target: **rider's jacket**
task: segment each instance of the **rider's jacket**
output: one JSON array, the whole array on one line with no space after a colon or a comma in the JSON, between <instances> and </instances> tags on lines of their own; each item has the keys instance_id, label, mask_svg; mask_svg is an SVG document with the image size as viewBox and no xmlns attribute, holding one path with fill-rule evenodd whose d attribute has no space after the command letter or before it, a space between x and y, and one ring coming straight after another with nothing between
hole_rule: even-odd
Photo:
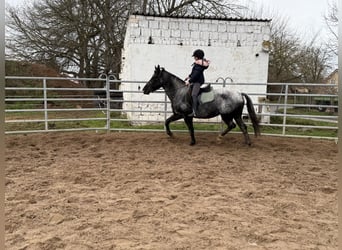
<instances>
[{"instance_id":1,"label":"rider's jacket","mask_svg":"<svg viewBox=\"0 0 342 250\"><path fill-rule=\"evenodd\" d=\"M207 66L196 64L194 62L192 69L192 70L189 76L189 82L192 83L200 83L202 85L205 81L203 71L209 67Z\"/></svg>"}]
</instances>

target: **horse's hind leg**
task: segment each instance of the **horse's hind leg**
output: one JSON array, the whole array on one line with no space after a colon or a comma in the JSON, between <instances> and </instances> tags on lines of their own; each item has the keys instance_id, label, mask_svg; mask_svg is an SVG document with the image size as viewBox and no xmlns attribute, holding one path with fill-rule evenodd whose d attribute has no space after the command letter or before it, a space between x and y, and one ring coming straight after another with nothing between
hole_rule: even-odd
<instances>
[{"instance_id":1,"label":"horse's hind leg","mask_svg":"<svg viewBox=\"0 0 342 250\"><path fill-rule=\"evenodd\" d=\"M176 121L182 118L183 116L177 114L173 114L173 115L166 119L165 123L165 127L167 135L169 135L171 138L173 135L173 134L170 129L170 126L169 126L171 122Z\"/></svg>"},{"instance_id":2,"label":"horse's hind leg","mask_svg":"<svg viewBox=\"0 0 342 250\"><path fill-rule=\"evenodd\" d=\"M221 137L225 135L230 131L236 127L236 124L233 122L232 117L228 117L228 116L221 115L222 120L225 122L228 127L223 131L222 131L220 135Z\"/></svg>"},{"instance_id":3,"label":"horse's hind leg","mask_svg":"<svg viewBox=\"0 0 342 250\"><path fill-rule=\"evenodd\" d=\"M245 139L245 143L250 146L251 144L251 142L247 131L247 127L243 121L243 120L241 116L237 116L234 118L239 127L243 134Z\"/></svg>"}]
</instances>

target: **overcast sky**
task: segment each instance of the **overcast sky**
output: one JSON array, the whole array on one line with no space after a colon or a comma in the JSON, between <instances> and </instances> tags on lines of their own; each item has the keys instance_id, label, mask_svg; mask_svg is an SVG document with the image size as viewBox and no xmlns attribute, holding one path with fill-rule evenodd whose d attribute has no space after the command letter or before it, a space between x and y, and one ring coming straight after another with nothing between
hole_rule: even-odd
<instances>
[{"instance_id":1,"label":"overcast sky","mask_svg":"<svg viewBox=\"0 0 342 250\"><path fill-rule=\"evenodd\" d=\"M311 37L319 31L323 36L327 31L323 16L329 11L329 4L334 0L251 0L257 8L263 6L266 12L278 14L285 18L288 18L288 23L293 30L297 31L301 34Z\"/></svg>"}]
</instances>

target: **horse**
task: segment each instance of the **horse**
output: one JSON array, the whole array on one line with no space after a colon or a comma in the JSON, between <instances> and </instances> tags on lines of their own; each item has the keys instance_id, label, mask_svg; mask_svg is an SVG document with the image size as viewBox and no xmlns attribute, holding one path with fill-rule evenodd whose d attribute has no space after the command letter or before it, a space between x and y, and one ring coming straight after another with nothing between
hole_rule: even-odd
<instances>
[{"instance_id":1,"label":"horse","mask_svg":"<svg viewBox=\"0 0 342 250\"><path fill-rule=\"evenodd\" d=\"M236 127L233 118L244 135L245 143L250 146L251 142L247 131L247 127L242 118L242 114L245 103L244 99L246 100L247 110L253 126L255 136L257 137L260 133L259 122L257 118L251 98L247 94L229 90L224 87L220 89L213 89L214 95L213 101L205 103L200 103L198 107L198 111L195 118L212 118L219 115L228 127L220 133L220 138ZM162 68L158 64L155 68L153 75L143 88L143 93L147 95L161 88L163 88L171 103L173 113L165 122L166 134L172 137L173 135L170 129L170 123L183 118L189 131L191 139L190 145L195 145L196 141L194 133L193 120L194 117L188 115L192 113L192 99L190 93L190 87L186 85L184 81L178 77Z\"/></svg>"}]
</instances>

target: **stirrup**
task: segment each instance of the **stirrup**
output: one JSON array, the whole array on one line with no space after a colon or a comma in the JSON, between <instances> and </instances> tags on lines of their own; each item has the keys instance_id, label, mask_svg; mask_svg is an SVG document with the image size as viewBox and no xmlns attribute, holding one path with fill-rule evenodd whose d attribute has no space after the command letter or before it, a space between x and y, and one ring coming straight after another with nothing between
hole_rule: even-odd
<instances>
[{"instance_id":1,"label":"stirrup","mask_svg":"<svg viewBox=\"0 0 342 250\"><path fill-rule=\"evenodd\" d=\"M196 115L195 111L193 109L192 113L188 114L189 117L195 117Z\"/></svg>"}]
</instances>

